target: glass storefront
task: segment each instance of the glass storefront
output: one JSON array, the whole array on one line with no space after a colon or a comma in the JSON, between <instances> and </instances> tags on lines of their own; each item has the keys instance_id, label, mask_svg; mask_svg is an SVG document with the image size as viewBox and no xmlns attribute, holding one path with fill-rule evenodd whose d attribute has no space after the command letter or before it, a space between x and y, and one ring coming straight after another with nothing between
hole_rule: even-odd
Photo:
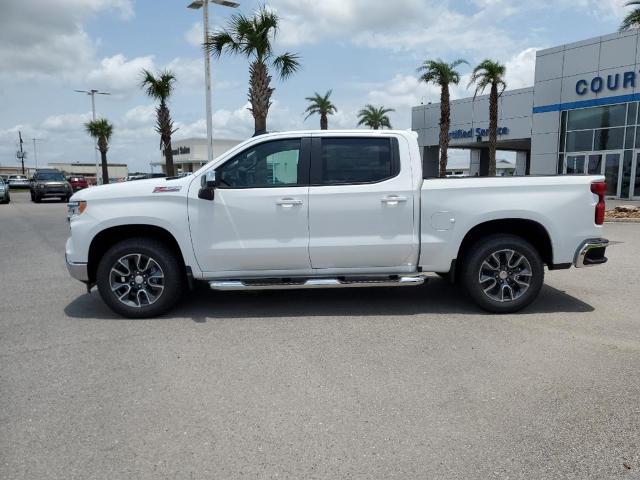
<instances>
[{"instance_id":1,"label":"glass storefront","mask_svg":"<svg viewBox=\"0 0 640 480\"><path fill-rule=\"evenodd\" d=\"M640 198L640 134L636 135L639 116L638 102L581 109L562 111L561 117L558 170L558 174L600 174L605 176L607 185L607 195L625 198Z\"/></svg>"}]
</instances>

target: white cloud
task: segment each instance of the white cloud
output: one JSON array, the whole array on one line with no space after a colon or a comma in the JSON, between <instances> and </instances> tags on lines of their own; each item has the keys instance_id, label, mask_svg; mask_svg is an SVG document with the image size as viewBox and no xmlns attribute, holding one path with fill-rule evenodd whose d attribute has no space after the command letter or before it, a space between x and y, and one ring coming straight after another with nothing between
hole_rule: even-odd
<instances>
[{"instance_id":1,"label":"white cloud","mask_svg":"<svg viewBox=\"0 0 640 480\"><path fill-rule=\"evenodd\" d=\"M198 58L187 58L177 57L170 61L165 67L175 73L179 84L189 86L196 86L199 88L204 88L204 60L202 57Z\"/></svg>"},{"instance_id":2,"label":"white cloud","mask_svg":"<svg viewBox=\"0 0 640 480\"><path fill-rule=\"evenodd\" d=\"M506 82L509 89L513 89L533 86L535 73L536 52L539 48L528 48L510 58L506 63Z\"/></svg>"},{"instance_id":3,"label":"white cloud","mask_svg":"<svg viewBox=\"0 0 640 480\"><path fill-rule=\"evenodd\" d=\"M154 68L154 59L152 55L134 58L128 61L123 54L118 54L113 56L102 59L98 67L93 69L87 74L86 79L95 88L111 90L118 92L130 90L137 88L140 78L140 73L143 68L153 70Z\"/></svg>"},{"instance_id":4,"label":"white cloud","mask_svg":"<svg viewBox=\"0 0 640 480\"><path fill-rule=\"evenodd\" d=\"M80 114L74 113L68 113L50 116L45 119L42 123L42 128L50 132L64 132L83 131L85 123L91 120L92 116L91 112L90 112Z\"/></svg>"},{"instance_id":5,"label":"white cloud","mask_svg":"<svg viewBox=\"0 0 640 480\"><path fill-rule=\"evenodd\" d=\"M431 0L396 0L392 2L372 2L368 0L327 0L320 2L313 0L272 0L270 3L282 17L282 27L279 39L284 45L296 45L314 43L327 39L345 38L357 45L398 51L427 47L432 51L449 52L476 52L511 43L502 31L494 27L500 18L508 16L510 9L499 9L491 8L492 17L485 13L489 6L479 5L469 13L449 8L448 3Z\"/></svg>"},{"instance_id":6,"label":"white cloud","mask_svg":"<svg viewBox=\"0 0 640 480\"><path fill-rule=\"evenodd\" d=\"M123 117L123 126L133 128L151 125L155 121L156 113L156 106L152 104L148 105L139 105L128 110Z\"/></svg>"},{"instance_id":7,"label":"white cloud","mask_svg":"<svg viewBox=\"0 0 640 480\"><path fill-rule=\"evenodd\" d=\"M201 47L203 42L204 32L203 27L203 23L199 21L194 23L190 29L185 32L184 37L187 42L191 45L197 47Z\"/></svg>"},{"instance_id":8,"label":"white cloud","mask_svg":"<svg viewBox=\"0 0 640 480\"><path fill-rule=\"evenodd\" d=\"M68 74L77 70L90 62L95 52L95 45L83 28L84 21L95 14L105 11L115 11L123 18L131 18L133 14L132 0L21 0L3 2L0 17L0 71L5 76Z\"/></svg>"}]
</instances>

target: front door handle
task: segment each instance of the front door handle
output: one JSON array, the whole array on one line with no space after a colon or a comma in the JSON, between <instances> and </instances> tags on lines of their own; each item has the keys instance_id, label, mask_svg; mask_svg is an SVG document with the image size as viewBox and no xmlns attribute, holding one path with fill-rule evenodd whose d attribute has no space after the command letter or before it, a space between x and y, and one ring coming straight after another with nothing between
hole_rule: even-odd
<instances>
[{"instance_id":1,"label":"front door handle","mask_svg":"<svg viewBox=\"0 0 640 480\"><path fill-rule=\"evenodd\" d=\"M392 206L397 205L402 202L407 202L407 197L403 196L393 195L384 196L381 200L384 204Z\"/></svg>"},{"instance_id":2,"label":"front door handle","mask_svg":"<svg viewBox=\"0 0 640 480\"><path fill-rule=\"evenodd\" d=\"M283 198L277 201L276 200L276 204L283 207L284 208L290 208L294 206L295 205L302 205L303 201L299 199L290 198L286 197L288 198Z\"/></svg>"}]
</instances>

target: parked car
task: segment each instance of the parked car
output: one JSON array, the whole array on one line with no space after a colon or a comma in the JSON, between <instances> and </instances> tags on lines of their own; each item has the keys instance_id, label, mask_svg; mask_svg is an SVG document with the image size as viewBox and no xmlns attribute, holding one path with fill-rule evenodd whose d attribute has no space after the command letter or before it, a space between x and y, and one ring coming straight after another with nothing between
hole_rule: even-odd
<instances>
[{"instance_id":1,"label":"parked car","mask_svg":"<svg viewBox=\"0 0 640 480\"><path fill-rule=\"evenodd\" d=\"M26 176L22 175L9 175L7 182L10 188L29 188L29 180Z\"/></svg>"},{"instance_id":2,"label":"parked car","mask_svg":"<svg viewBox=\"0 0 640 480\"><path fill-rule=\"evenodd\" d=\"M0 203L5 204L11 203L10 202L10 197L9 184L5 183L3 178L1 176L0 178Z\"/></svg>"},{"instance_id":3,"label":"parked car","mask_svg":"<svg viewBox=\"0 0 640 480\"><path fill-rule=\"evenodd\" d=\"M82 189L87 188L88 188L88 183L84 176L71 176L67 179L73 190L75 192Z\"/></svg>"},{"instance_id":4,"label":"parked car","mask_svg":"<svg viewBox=\"0 0 640 480\"><path fill-rule=\"evenodd\" d=\"M201 280L215 290L249 290L421 285L430 271L459 282L482 309L498 313L516 312L533 302L542 287L546 266L551 270L605 264L608 241L602 238L606 187L603 176L573 176L424 179L416 133L405 131L353 131L272 133L247 140L188 177L136 181L79 191L69 204L70 237L65 247L69 274L91 287L96 284L103 300L114 311L126 317L153 317L170 309L180 297L185 286Z\"/></svg>"},{"instance_id":5,"label":"parked car","mask_svg":"<svg viewBox=\"0 0 640 480\"><path fill-rule=\"evenodd\" d=\"M55 169L40 169L35 172L30 182L30 195L33 202L38 203L44 198L56 197L67 202L73 193L71 186L62 173Z\"/></svg>"}]
</instances>

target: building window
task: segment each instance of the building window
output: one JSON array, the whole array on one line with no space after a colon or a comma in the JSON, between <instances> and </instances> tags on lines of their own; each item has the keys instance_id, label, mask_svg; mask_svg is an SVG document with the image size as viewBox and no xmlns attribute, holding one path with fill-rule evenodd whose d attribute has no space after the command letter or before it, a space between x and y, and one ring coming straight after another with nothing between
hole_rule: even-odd
<instances>
[{"instance_id":1,"label":"building window","mask_svg":"<svg viewBox=\"0 0 640 480\"><path fill-rule=\"evenodd\" d=\"M563 111L561 117L559 148L559 154L564 153L621 150L625 148L640 147L640 134L637 139L635 133L638 116L638 103L632 103Z\"/></svg>"},{"instance_id":2,"label":"building window","mask_svg":"<svg viewBox=\"0 0 640 480\"><path fill-rule=\"evenodd\" d=\"M624 126L626 119L626 104L615 105L574 110L569 111L568 117L567 130L578 130L604 128L619 126Z\"/></svg>"}]
</instances>

